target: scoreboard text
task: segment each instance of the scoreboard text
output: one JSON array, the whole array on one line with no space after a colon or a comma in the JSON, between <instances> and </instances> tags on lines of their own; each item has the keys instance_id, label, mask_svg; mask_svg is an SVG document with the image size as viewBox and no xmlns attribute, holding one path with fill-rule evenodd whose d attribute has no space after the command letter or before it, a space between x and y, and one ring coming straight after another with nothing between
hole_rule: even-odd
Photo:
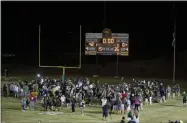
<instances>
[{"instance_id":1,"label":"scoreboard text","mask_svg":"<svg viewBox=\"0 0 187 123\"><path fill-rule=\"evenodd\" d=\"M129 34L125 33L115 33L107 34L103 35L102 33L86 33L85 44L85 54L88 55L115 55L128 56L129 54Z\"/></svg>"}]
</instances>

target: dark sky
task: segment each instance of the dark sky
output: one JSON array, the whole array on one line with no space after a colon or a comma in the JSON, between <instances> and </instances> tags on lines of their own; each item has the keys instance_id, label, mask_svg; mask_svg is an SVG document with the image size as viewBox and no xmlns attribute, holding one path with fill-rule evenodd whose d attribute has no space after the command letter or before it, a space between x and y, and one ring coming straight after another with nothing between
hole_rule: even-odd
<instances>
[{"instance_id":1,"label":"dark sky","mask_svg":"<svg viewBox=\"0 0 187 123\"><path fill-rule=\"evenodd\" d=\"M82 51L84 54L84 33L89 32L96 32L100 33L104 27L110 28L112 32L123 33L129 33L130 37L130 57L120 58L125 60L134 59L150 59L165 55L172 54L172 46L173 20L175 15L177 21L177 38L176 36L177 44L177 52L184 52L187 48L186 42L187 38L186 36L187 18L187 2L1 2L2 11L2 31L2 53L11 53L16 54L16 59L23 61L22 58L25 58L24 63L38 63L38 25L41 24L41 42L42 46L41 48L42 62L46 64L54 64L54 61L58 61L64 64L65 63L64 56L67 53L75 53L75 60L77 64L78 57L79 45L79 25L82 25ZM84 62L88 62L88 58L93 60L93 56L86 56ZM109 59L116 56L100 56L100 59L107 57ZM70 55L67 59L72 60ZM175 3L175 14L173 7ZM45 61L53 61L49 63ZM56 65L60 63L55 62Z\"/></svg>"}]
</instances>

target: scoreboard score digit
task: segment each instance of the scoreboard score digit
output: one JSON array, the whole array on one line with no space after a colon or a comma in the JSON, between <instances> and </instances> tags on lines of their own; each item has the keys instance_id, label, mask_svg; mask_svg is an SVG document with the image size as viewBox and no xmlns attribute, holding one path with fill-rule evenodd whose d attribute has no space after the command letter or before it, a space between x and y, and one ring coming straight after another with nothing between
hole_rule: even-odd
<instances>
[{"instance_id":1,"label":"scoreboard score digit","mask_svg":"<svg viewBox=\"0 0 187 123\"><path fill-rule=\"evenodd\" d=\"M104 29L102 33L86 33L85 50L85 55L113 55L128 56L129 54L129 34L127 33L111 33L113 32L109 29Z\"/></svg>"}]
</instances>

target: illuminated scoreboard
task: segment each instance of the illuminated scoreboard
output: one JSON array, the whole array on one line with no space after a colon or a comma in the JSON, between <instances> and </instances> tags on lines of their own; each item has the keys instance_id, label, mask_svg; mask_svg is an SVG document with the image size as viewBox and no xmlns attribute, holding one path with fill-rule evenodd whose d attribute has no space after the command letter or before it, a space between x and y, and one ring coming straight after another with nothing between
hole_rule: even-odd
<instances>
[{"instance_id":1,"label":"illuminated scoreboard","mask_svg":"<svg viewBox=\"0 0 187 123\"><path fill-rule=\"evenodd\" d=\"M127 33L112 33L110 29L104 29L102 33L86 33L85 44L85 54L88 55L115 55L128 56L129 54L129 34Z\"/></svg>"}]
</instances>

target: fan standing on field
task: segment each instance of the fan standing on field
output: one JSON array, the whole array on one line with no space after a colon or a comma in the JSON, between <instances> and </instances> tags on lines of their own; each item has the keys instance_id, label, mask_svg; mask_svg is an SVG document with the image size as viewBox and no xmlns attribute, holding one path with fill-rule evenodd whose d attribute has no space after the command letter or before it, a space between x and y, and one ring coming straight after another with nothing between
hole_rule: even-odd
<instances>
[{"instance_id":1,"label":"fan standing on field","mask_svg":"<svg viewBox=\"0 0 187 123\"><path fill-rule=\"evenodd\" d=\"M183 94L183 105L186 106L187 106L187 93L185 91Z\"/></svg>"},{"instance_id":2,"label":"fan standing on field","mask_svg":"<svg viewBox=\"0 0 187 123\"><path fill-rule=\"evenodd\" d=\"M85 105L85 101L83 99L80 103L80 106L81 114L82 116L84 111Z\"/></svg>"}]
</instances>

